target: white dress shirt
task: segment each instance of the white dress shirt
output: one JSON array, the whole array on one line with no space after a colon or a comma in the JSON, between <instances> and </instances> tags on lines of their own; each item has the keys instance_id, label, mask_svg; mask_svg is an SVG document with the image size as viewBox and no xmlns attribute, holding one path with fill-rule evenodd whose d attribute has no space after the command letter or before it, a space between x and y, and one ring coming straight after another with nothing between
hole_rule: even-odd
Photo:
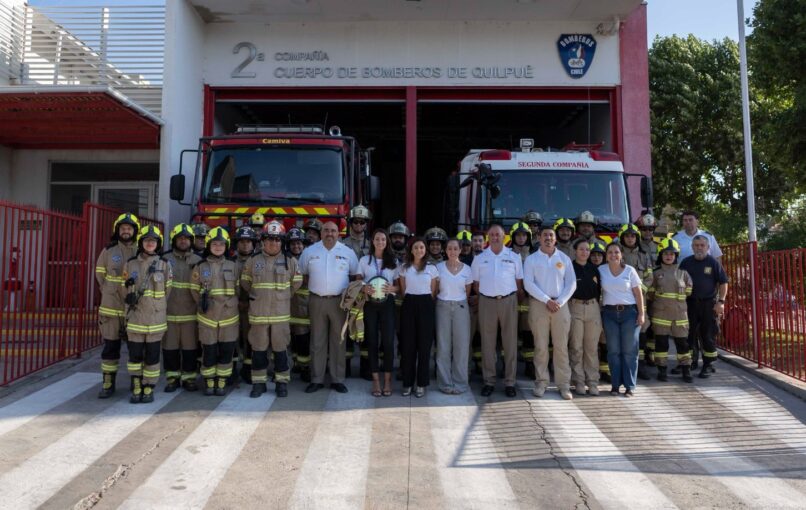
<instances>
[{"instance_id":1,"label":"white dress shirt","mask_svg":"<svg viewBox=\"0 0 806 510\"><path fill-rule=\"evenodd\" d=\"M405 295L431 295L431 282L439 277L439 275L435 265L427 263L425 267L422 271L418 271L415 267L400 268L399 275L405 285Z\"/></svg>"},{"instance_id":2,"label":"white dress shirt","mask_svg":"<svg viewBox=\"0 0 806 510\"><path fill-rule=\"evenodd\" d=\"M441 262L436 266L439 276L439 291L437 298L443 301L463 301L467 299L467 293L466 286L473 283L471 268L466 264L462 264L460 271L454 275L448 268L446 262Z\"/></svg>"},{"instance_id":3,"label":"white dress shirt","mask_svg":"<svg viewBox=\"0 0 806 510\"><path fill-rule=\"evenodd\" d=\"M359 274L357 257L352 249L338 242L329 250L324 246L323 242L319 241L305 249L300 258L300 270L302 274L308 276L308 287L311 293L321 296L332 296L341 295L349 284L350 276Z\"/></svg>"},{"instance_id":4,"label":"white dress shirt","mask_svg":"<svg viewBox=\"0 0 806 510\"><path fill-rule=\"evenodd\" d=\"M516 280L523 280L523 268L521 256L504 246L497 256L489 247L474 258L471 269L474 281L479 282L479 294L488 297L496 297L509 295L517 291Z\"/></svg>"},{"instance_id":5,"label":"white dress shirt","mask_svg":"<svg viewBox=\"0 0 806 510\"><path fill-rule=\"evenodd\" d=\"M708 254L714 257L722 257L723 253L714 236L708 232L698 229L696 233L690 236L683 229L674 235L673 239L679 243L680 247L680 253L678 259L680 261L693 254L692 244L694 236L701 235L709 239L709 249Z\"/></svg>"},{"instance_id":6,"label":"white dress shirt","mask_svg":"<svg viewBox=\"0 0 806 510\"><path fill-rule=\"evenodd\" d=\"M551 299L555 300L559 306L564 306L576 290L576 278L571 259L556 247L551 255L546 254L540 249L527 257L524 266L524 287L527 293L537 300L546 303Z\"/></svg>"}]
</instances>

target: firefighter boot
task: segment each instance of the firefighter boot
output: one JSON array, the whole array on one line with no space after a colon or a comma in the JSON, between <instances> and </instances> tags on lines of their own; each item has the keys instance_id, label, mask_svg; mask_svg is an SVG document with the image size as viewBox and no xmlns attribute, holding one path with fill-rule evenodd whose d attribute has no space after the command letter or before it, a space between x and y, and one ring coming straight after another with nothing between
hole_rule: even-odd
<instances>
[{"instance_id":1,"label":"firefighter boot","mask_svg":"<svg viewBox=\"0 0 806 510\"><path fill-rule=\"evenodd\" d=\"M143 391L142 384L142 378L138 376L131 376L131 390L130 403L140 403L142 400L142 395Z\"/></svg>"},{"instance_id":2,"label":"firefighter boot","mask_svg":"<svg viewBox=\"0 0 806 510\"><path fill-rule=\"evenodd\" d=\"M195 380L196 379L187 379L182 382L182 386L184 390L190 392L194 392L198 390L198 386Z\"/></svg>"},{"instance_id":3,"label":"firefighter boot","mask_svg":"<svg viewBox=\"0 0 806 510\"><path fill-rule=\"evenodd\" d=\"M647 372L646 364L644 360L639 360L637 374L638 379L645 380L649 380L650 378L648 373Z\"/></svg>"},{"instance_id":4,"label":"firefighter boot","mask_svg":"<svg viewBox=\"0 0 806 510\"><path fill-rule=\"evenodd\" d=\"M703 365L698 375L698 377L702 379L706 379L710 377L711 373L709 368L711 364L707 361L703 361Z\"/></svg>"},{"instance_id":5,"label":"firefighter boot","mask_svg":"<svg viewBox=\"0 0 806 510\"><path fill-rule=\"evenodd\" d=\"M215 378L211 377L204 379L205 385L203 393L206 396L213 396L215 393Z\"/></svg>"},{"instance_id":6,"label":"firefighter boot","mask_svg":"<svg viewBox=\"0 0 806 510\"><path fill-rule=\"evenodd\" d=\"M303 382L309 383L311 382L311 378L310 367L306 365L302 366L300 366L300 377Z\"/></svg>"},{"instance_id":7,"label":"firefighter boot","mask_svg":"<svg viewBox=\"0 0 806 510\"><path fill-rule=\"evenodd\" d=\"M693 379L691 375L691 371L689 366L685 366L681 367L682 376L682 380L687 383L692 383Z\"/></svg>"},{"instance_id":8,"label":"firefighter boot","mask_svg":"<svg viewBox=\"0 0 806 510\"><path fill-rule=\"evenodd\" d=\"M239 373L241 380L248 384L252 384L251 373L251 364L243 363Z\"/></svg>"},{"instance_id":9,"label":"firefighter boot","mask_svg":"<svg viewBox=\"0 0 806 510\"><path fill-rule=\"evenodd\" d=\"M166 379L166 385L164 389L164 392L171 393L176 391L179 387L179 379L174 377L173 377Z\"/></svg>"},{"instance_id":10,"label":"firefighter boot","mask_svg":"<svg viewBox=\"0 0 806 510\"><path fill-rule=\"evenodd\" d=\"M227 384L230 386L235 386L239 381L239 374L236 360L233 360L233 365L232 372L227 379Z\"/></svg>"},{"instance_id":11,"label":"firefighter boot","mask_svg":"<svg viewBox=\"0 0 806 510\"><path fill-rule=\"evenodd\" d=\"M223 396L226 394L227 378L221 377L216 377L216 384L214 392L215 396Z\"/></svg>"},{"instance_id":12,"label":"firefighter boot","mask_svg":"<svg viewBox=\"0 0 806 510\"><path fill-rule=\"evenodd\" d=\"M657 368L657 379L658 381L662 381L664 382L668 380L667 371L667 367L658 365Z\"/></svg>"},{"instance_id":13,"label":"firefighter boot","mask_svg":"<svg viewBox=\"0 0 806 510\"><path fill-rule=\"evenodd\" d=\"M250 394L250 398L259 398L262 394L267 392L267 388L266 383L254 383L251 390Z\"/></svg>"},{"instance_id":14,"label":"firefighter boot","mask_svg":"<svg viewBox=\"0 0 806 510\"><path fill-rule=\"evenodd\" d=\"M682 372L682 366L680 364L669 372L674 375L680 375Z\"/></svg>"},{"instance_id":15,"label":"firefighter boot","mask_svg":"<svg viewBox=\"0 0 806 510\"><path fill-rule=\"evenodd\" d=\"M141 402L144 403L152 403L154 400L154 385L149 384L145 384L143 387Z\"/></svg>"},{"instance_id":16,"label":"firefighter boot","mask_svg":"<svg viewBox=\"0 0 806 510\"><path fill-rule=\"evenodd\" d=\"M98 398L103 399L109 398L113 395L115 391L116 373L104 373L102 387L98 395Z\"/></svg>"},{"instance_id":17,"label":"firefighter boot","mask_svg":"<svg viewBox=\"0 0 806 510\"><path fill-rule=\"evenodd\" d=\"M276 382L275 394L276 392L277 397L287 397L288 393L287 384L282 382L278 382L277 384Z\"/></svg>"}]
</instances>

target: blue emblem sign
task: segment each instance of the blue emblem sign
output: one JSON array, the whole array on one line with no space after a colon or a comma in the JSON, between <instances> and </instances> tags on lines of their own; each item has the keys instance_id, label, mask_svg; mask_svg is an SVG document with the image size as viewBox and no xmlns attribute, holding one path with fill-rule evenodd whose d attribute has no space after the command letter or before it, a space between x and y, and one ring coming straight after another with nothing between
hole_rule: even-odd
<instances>
[{"instance_id":1,"label":"blue emblem sign","mask_svg":"<svg viewBox=\"0 0 806 510\"><path fill-rule=\"evenodd\" d=\"M586 74L592 63L595 53L597 42L591 34L562 34L558 40L557 45L561 62L566 71L571 78L578 79L582 77Z\"/></svg>"}]
</instances>

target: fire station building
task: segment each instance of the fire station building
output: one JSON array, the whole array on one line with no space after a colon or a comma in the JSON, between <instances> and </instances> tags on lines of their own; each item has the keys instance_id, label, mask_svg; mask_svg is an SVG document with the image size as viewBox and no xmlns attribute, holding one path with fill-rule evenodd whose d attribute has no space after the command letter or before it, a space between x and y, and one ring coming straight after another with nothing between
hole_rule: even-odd
<instances>
[{"instance_id":1,"label":"fire station building","mask_svg":"<svg viewBox=\"0 0 806 510\"><path fill-rule=\"evenodd\" d=\"M288 124L336 125L372 152L372 173L380 177L381 191L378 214L382 225L400 218L421 230L440 220L446 180L469 149L511 149L522 138L534 138L537 148L599 143L621 157L626 173L650 174L650 153L646 5L640 0L413 0L275 0L263 3L244 0L175 0L162 7L32 8L17 0L0 0L0 26L16 27L12 30L0 29L0 198L70 212L87 199L122 207L172 223L189 220L190 208L169 200L169 180L182 166L190 199L195 156L182 150L198 148L199 137L231 133L243 125ZM638 190L631 190L631 201L638 201Z\"/></svg>"}]
</instances>

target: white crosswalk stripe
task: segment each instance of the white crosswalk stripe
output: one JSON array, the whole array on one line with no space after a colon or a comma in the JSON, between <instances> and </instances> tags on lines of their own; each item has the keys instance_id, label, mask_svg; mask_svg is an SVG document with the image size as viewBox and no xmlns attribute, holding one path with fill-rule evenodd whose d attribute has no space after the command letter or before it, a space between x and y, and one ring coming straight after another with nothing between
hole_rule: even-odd
<instances>
[{"instance_id":1,"label":"white crosswalk stripe","mask_svg":"<svg viewBox=\"0 0 806 510\"><path fill-rule=\"evenodd\" d=\"M100 385L100 376L96 373L79 372L57 382L51 384L35 392L0 409L0 437L24 425L39 416L79 395L96 384Z\"/></svg>"},{"instance_id":2,"label":"white crosswalk stripe","mask_svg":"<svg viewBox=\"0 0 806 510\"><path fill-rule=\"evenodd\" d=\"M249 397L248 392L232 392L216 408L122 505L120 509L182 509L203 508L206 502L239 454L275 400L274 394L255 399Z\"/></svg>"},{"instance_id":3,"label":"white crosswalk stripe","mask_svg":"<svg viewBox=\"0 0 806 510\"><path fill-rule=\"evenodd\" d=\"M430 418L431 430L438 466L437 466L444 498L449 508L463 509L474 508L498 508L503 509L518 508L517 499L498 460L495 448L484 425L474 422L479 410L473 396L469 392L454 397L436 391L428 393L426 397ZM463 465L460 459L463 445L471 440L488 446L484 449L484 466L472 465Z\"/></svg>"},{"instance_id":4,"label":"white crosswalk stripe","mask_svg":"<svg viewBox=\"0 0 806 510\"><path fill-rule=\"evenodd\" d=\"M652 482L649 478L638 469L573 402L558 400L553 394L539 399L532 399L532 404L542 411L541 418L545 419L544 414L549 416L545 423L551 436L600 505L606 509L633 508L638 501L647 508L670 509L678 508Z\"/></svg>"},{"instance_id":5,"label":"white crosswalk stripe","mask_svg":"<svg viewBox=\"0 0 806 510\"><path fill-rule=\"evenodd\" d=\"M0 477L0 501L13 502L15 508L30 508L39 506L152 416L169 403L178 393L160 394L154 403L133 405L126 400L119 401L24 462L21 465Z\"/></svg>"},{"instance_id":6,"label":"white crosswalk stripe","mask_svg":"<svg viewBox=\"0 0 806 510\"><path fill-rule=\"evenodd\" d=\"M666 402L662 396L650 388L646 388L642 391L646 396L640 400L632 400L626 404L635 416L640 419L667 442L675 447L711 475L709 479L722 484L729 488L731 492L752 508L802 508L803 494L779 479L762 466L744 457L741 452L735 452L719 438L708 431Z\"/></svg>"},{"instance_id":7,"label":"white crosswalk stripe","mask_svg":"<svg viewBox=\"0 0 806 510\"><path fill-rule=\"evenodd\" d=\"M349 393L343 394L332 391L328 398L319 426L311 443L288 507L298 509L321 509L333 510L363 508L366 490L367 472L369 465L374 399L369 392L369 383L362 381L348 381Z\"/></svg>"}]
</instances>

